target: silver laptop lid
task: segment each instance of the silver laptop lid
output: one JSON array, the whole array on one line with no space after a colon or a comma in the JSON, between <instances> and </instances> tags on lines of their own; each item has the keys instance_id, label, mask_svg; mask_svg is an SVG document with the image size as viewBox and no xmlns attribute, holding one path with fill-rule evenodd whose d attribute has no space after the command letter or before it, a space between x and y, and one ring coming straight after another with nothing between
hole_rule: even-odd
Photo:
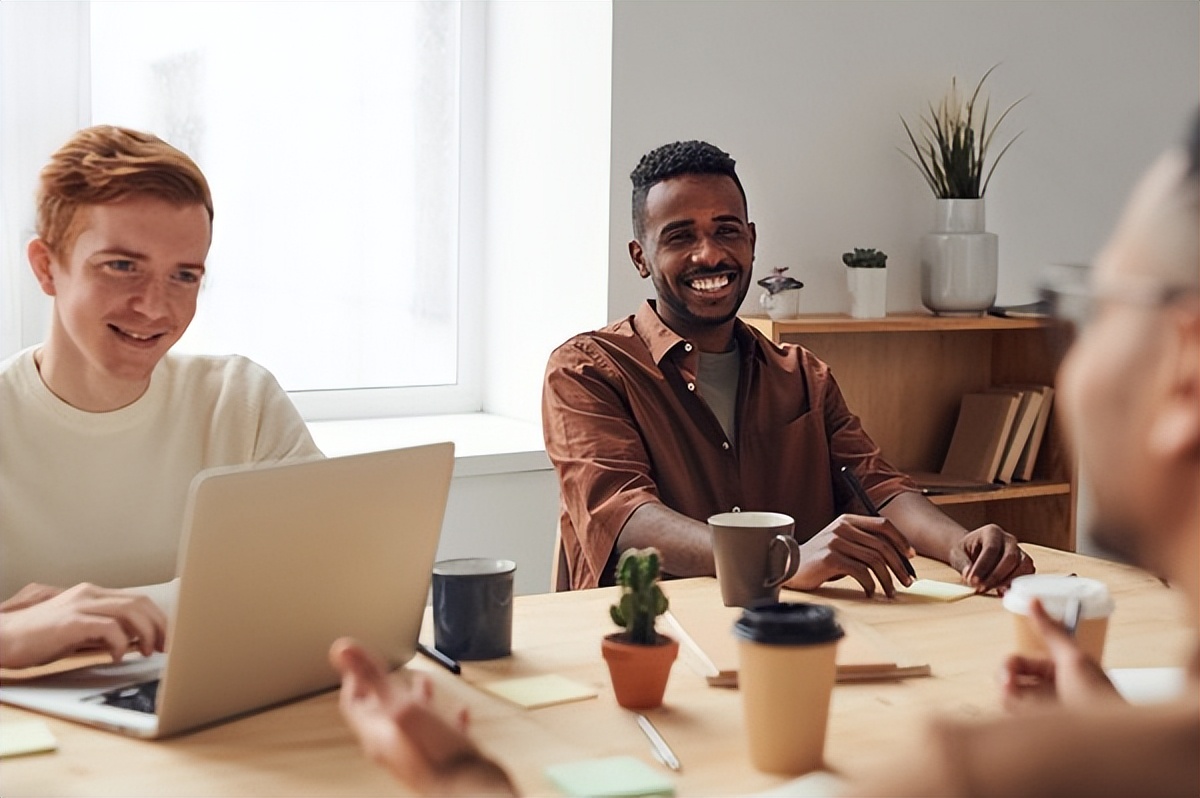
<instances>
[{"instance_id":1,"label":"silver laptop lid","mask_svg":"<svg viewBox=\"0 0 1200 798\"><path fill-rule=\"evenodd\" d=\"M328 645L339 636L352 635L382 652L395 665L412 658L422 619L453 470L453 443L438 444L282 465L214 469L198 474L191 486L180 550L180 586L175 618L169 633L167 664L158 696L158 736L165 736L331 687L339 682L327 659Z\"/></svg>"}]
</instances>

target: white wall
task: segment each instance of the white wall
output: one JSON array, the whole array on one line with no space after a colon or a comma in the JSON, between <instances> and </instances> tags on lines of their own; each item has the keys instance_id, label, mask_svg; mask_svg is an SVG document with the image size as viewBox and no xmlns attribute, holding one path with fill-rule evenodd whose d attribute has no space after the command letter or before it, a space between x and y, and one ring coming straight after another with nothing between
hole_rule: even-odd
<instances>
[{"instance_id":1,"label":"white wall","mask_svg":"<svg viewBox=\"0 0 1200 798\"><path fill-rule=\"evenodd\" d=\"M441 559L465 557L493 557L513 560L517 565L513 588L518 595L547 592L550 588L554 536L557 522L557 479L554 471L548 467L542 470L475 476L455 476L452 482L437 557Z\"/></svg>"},{"instance_id":2,"label":"white wall","mask_svg":"<svg viewBox=\"0 0 1200 798\"><path fill-rule=\"evenodd\" d=\"M485 267L484 411L538 423L544 366L552 349L574 334L606 322L610 102L611 6L608 0L556 3L522 1L487 3Z\"/></svg>"},{"instance_id":3,"label":"white wall","mask_svg":"<svg viewBox=\"0 0 1200 798\"><path fill-rule=\"evenodd\" d=\"M801 301L805 312L845 312L850 307L839 254L855 246L875 246L889 253L889 311L919 309L918 239L931 225L934 200L914 167L896 149L909 146L898 117L914 122L927 102L939 100L953 75L971 87L991 65L1001 63L987 83L995 112L1028 93L1000 130L1023 135L1001 162L987 194L987 227L1000 237L1000 302L1032 300L1039 270L1051 262L1088 260L1099 247L1135 177L1161 148L1180 138L1187 118L1198 102L1200 4L1193 2L856 2L618 2L614 11L609 317L625 316L653 291L628 262L630 172L643 152L669 141L702 137L735 157L759 234L755 279L782 265L806 284ZM754 286L743 310L754 313L760 288Z\"/></svg>"}]
</instances>

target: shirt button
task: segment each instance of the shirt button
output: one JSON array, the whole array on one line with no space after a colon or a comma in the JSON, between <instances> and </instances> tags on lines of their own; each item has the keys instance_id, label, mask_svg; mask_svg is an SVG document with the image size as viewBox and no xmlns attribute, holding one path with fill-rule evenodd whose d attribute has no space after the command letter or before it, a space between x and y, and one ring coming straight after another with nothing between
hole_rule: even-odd
<instances>
[{"instance_id":1,"label":"shirt button","mask_svg":"<svg viewBox=\"0 0 1200 798\"><path fill-rule=\"evenodd\" d=\"M722 443L722 449L725 450L729 450L730 446L730 445L727 441Z\"/></svg>"},{"instance_id":2,"label":"shirt button","mask_svg":"<svg viewBox=\"0 0 1200 798\"><path fill-rule=\"evenodd\" d=\"M693 382L688 382L687 385L687 389L690 391L694 392L695 390L695 383Z\"/></svg>"},{"instance_id":3,"label":"shirt button","mask_svg":"<svg viewBox=\"0 0 1200 798\"><path fill-rule=\"evenodd\" d=\"M686 352L690 352L693 350L693 346L689 343L686 343L684 348Z\"/></svg>"},{"instance_id":4,"label":"shirt button","mask_svg":"<svg viewBox=\"0 0 1200 798\"><path fill-rule=\"evenodd\" d=\"M733 506L735 507L732 507L732 512L737 513L741 512L741 508L737 506Z\"/></svg>"}]
</instances>

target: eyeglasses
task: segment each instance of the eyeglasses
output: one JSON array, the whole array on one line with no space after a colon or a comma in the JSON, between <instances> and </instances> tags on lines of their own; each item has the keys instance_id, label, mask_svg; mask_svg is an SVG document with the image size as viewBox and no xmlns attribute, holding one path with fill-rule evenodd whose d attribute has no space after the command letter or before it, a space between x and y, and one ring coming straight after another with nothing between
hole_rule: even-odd
<instances>
[{"instance_id":1,"label":"eyeglasses","mask_svg":"<svg viewBox=\"0 0 1200 798\"><path fill-rule=\"evenodd\" d=\"M1150 280L1130 278L1098 284L1091 279L1091 268L1085 264L1062 264L1054 267L1040 290L1040 297L1046 304L1050 315L1081 328L1092 320L1099 305L1105 302L1122 303L1147 308L1161 308L1183 298L1196 295L1200 290L1196 286L1163 285Z\"/></svg>"}]
</instances>

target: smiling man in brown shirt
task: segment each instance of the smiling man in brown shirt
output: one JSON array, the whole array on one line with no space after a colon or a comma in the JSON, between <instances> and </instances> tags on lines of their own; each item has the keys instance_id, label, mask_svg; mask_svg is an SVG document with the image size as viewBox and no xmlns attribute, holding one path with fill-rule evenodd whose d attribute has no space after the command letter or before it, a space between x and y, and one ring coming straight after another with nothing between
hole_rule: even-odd
<instances>
[{"instance_id":1,"label":"smiling man in brown shirt","mask_svg":"<svg viewBox=\"0 0 1200 798\"><path fill-rule=\"evenodd\" d=\"M968 532L923 497L910 480L887 463L846 404L828 367L801 346L774 344L735 317L751 283L756 232L732 158L709 143L692 141L666 145L644 156L632 175L634 238L628 249L639 274L652 280L657 296L629 317L600 330L573 337L550 355L543 394L543 421L547 452L558 471L562 501L560 532L572 589L611 583L615 559L625 548L655 546L662 552L665 570L672 576L713 575L714 563L706 518L718 512L762 509L792 515L801 549L801 568L787 586L804 590L845 575L856 579L868 595L878 582L890 596L894 578L909 583L902 559L915 551L952 564L969 584L985 589L1000 588L1034 566L1012 536L993 524ZM852 469L884 517L869 517L834 476L843 465Z\"/></svg>"}]
</instances>

